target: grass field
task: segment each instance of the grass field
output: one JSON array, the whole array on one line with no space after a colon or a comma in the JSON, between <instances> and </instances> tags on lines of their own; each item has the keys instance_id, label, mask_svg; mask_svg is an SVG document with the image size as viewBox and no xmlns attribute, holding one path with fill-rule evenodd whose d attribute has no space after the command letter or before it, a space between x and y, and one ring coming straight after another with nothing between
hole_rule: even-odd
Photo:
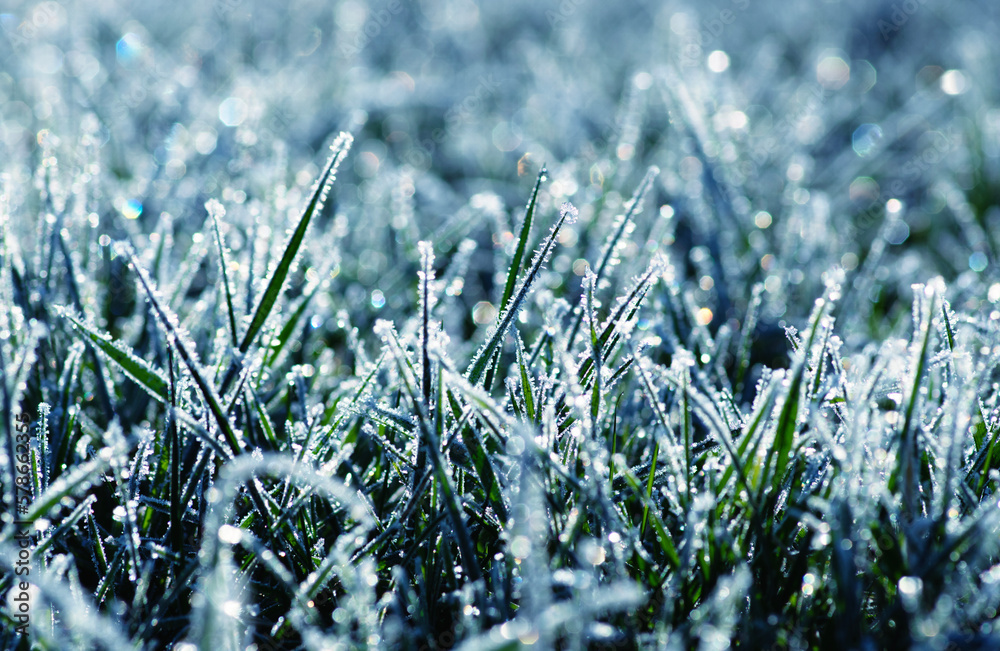
<instances>
[{"instance_id":1,"label":"grass field","mask_svg":"<svg viewBox=\"0 0 1000 651\"><path fill-rule=\"evenodd\" d=\"M1000 12L990 3L728 0L705 4L632 0L620 3L437 0L151 3L15 0L0 10L0 480L0 647L7 649L595 649L991 649L1000 647L1000 89L995 72Z\"/></svg>"}]
</instances>

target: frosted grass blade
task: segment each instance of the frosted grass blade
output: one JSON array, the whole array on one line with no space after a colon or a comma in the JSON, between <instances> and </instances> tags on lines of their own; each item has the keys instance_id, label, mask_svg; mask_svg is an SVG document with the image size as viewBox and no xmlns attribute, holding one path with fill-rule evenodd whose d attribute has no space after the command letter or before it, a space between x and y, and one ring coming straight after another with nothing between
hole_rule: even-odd
<instances>
[{"instance_id":1,"label":"frosted grass blade","mask_svg":"<svg viewBox=\"0 0 1000 651\"><path fill-rule=\"evenodd\" d=\"M506 306L513 295L518 276L520 272L524 256L530 236L531 227L536 209L538 196L541 185L547 178L547 168L543 165L538 175L526 208L525 217L519 233L517 246L508 271L503 294L499 303L500 306Z\"/></svg>"},{"instance_id":2,"label":"frosted grass blade","mask_svg":"<svg viewBox=\"0 0 1000 651\"><path fill-rule=\"evenodd\" d=\"M531 266L514 294L503 307L487 341L479 350L473 360L466 374L467 379L474 385L479 384L488 370L489 363L500 347L513 320L538 277L541 269L554 248L559 232L565 223L574 223L578 213L577 209L568 203L564 203L560 210L560 216L535 254Z\"/></svg>"},{"instance_id":3,"label":"frosted grass blade","mask_svg":"<svg viewBox=\"0 0 1000 651\"><path fill-rule=\"evenodd\" d=\"M353 141L353 137L346 133L340 133L331 146L332 153L315 185L311 198L291 237L277 266L272 274L239 347L240 353L246 353L262 328L279 296L306 234L313 217L321 211L334 181L338 167L346 155Z\"/></svg>"},{"instance_id":4,"label":"frosted grass blade","mask_svg":"<svg viewBox=\"0 0 1000 651\"><path fill-rule=\"evenodd\" d=\"M219 265L226 303L230 329L232 345L237 347L238 339L238 331L229 279L227 270L226 249L221 232L219 222L225 215L225 209L219 201L212 199L205 203L206 209L212 221L219 258Z\"/></svg>"},{"instance_id":5,"label":"frosted grass blade","mask_svg":"<svg viewBox=\"0 0 1000 651\"><path fill-rule=\"evenodd\" d=\"M167 381L161 372L153 367L147 362L134 354L121 342L113 341L108 333L102 332L84 322L72 314L64 311L61 315L72 323L74 331L100 351L119 367L130 378L142 387L154 398L165 405L168 401L168 390Z\"/></svg>"},{"instance_id":6,"label":"frosted grass blade","mask_svg":"<svg viewBox=\"0 0 1000 651\"><path fill-rule=\"evenodd\" d=\"M624 236L633 222L635 216L641 208L647 193L660 171L658 167L651 166L635 191L630 201L626 212L619 217L612 232L608 235L603 246L601 259L594 271L595 277L595 286L600 288L600 283L609 269L616 261L616 256ZM569 333L566 346L567 350L572 347L585 314L581 309L577 313Z\"/></svg>"}]
</instances>

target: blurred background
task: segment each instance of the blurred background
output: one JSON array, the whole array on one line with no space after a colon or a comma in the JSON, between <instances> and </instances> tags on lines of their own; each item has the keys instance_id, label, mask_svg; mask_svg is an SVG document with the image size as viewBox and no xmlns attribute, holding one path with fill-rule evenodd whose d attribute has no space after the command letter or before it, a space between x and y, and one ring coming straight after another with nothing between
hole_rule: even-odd
<instances>
[{"instance_id":1,"label":"blurred background","mask_svg":"<svg viewBox=\"0 0 1000 651\"><path fill-rule=\"evenodd\" d=\"M331 272L346 303L375 311L411 302L392 285L397 259L416 260L415 241L432 237L439 249L456 251L463 236L489 248L509 248L535 175L544 162L551 174L542 199L549 212L566 199L581 207L582 227L553 262L552 292L568 291L602 240L588 240L588 225L613 219L651 164L661 169L631 253L670 249L686 289L711 311L710 328L739 317L755 283L765 288L765 321L801 320L821 291L821 271L843 267L852 289L843 310L874 335L908 317L910 284L940 273L962 290L994 279L1000 215L996 207L1000 122L997 108L998 8L989 2L716 0L708 2L656 2L401 0L266 3L249 0L138 2L20 0L5 3L0 18L0 144L7 211L26 229L48 212L91 225L95 238L141 237L164 226L183 245L204 227L206 199L221 199L236 230L229 244L239 250L253 223L291 224L337 130L350 131L357 139L321 225L340 238ZM472 255L465 297L473 328L475 306L489 301L495 280L494 256ZM954 302L975 310L984 297L978 289Z\"/></svg>"}]
</instances>

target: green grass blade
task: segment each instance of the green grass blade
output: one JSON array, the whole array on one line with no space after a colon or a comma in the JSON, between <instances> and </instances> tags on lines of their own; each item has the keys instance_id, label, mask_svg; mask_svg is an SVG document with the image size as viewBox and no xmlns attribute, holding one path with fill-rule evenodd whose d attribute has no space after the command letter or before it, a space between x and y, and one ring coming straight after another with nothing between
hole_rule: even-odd
<instances>
[{"instance_id":1,"label":"green grass blade","mask_svg":"<svg viewBox=\"0 0 1000 651\"><path fill-rule=\"evenodd\" d=\"M587 321L589 326L591 358L594 362L594 379L591 391L591 407L590 411L592 436L597 436L602 396L602 389L603 351L598 334L598 326L595 305L595 293L597 289L598 278L596 274L588 273L584 280L586 295L585 308Z\"/></svg>"},{"instance_id":2,"label":"green grass blade","mask_svg":"<svg viewBox=\"0 0 1000 651\"><path fill-rule=\"evenodd\" d=\"M520 376L522 395L523 393L526 413L528 420L533 423L537 422L536 415L534 389L532 383L529 367L526 358L526 354L523 343L519 335L516 338L516 346L517 362Z\"/></svg>"},{"instance_id":3,"label":"green grass blade","mask_svg":"<svg viewBox=\"0 0 1000 651\"><path fill-rule=\"evenodd\" d=\"M650 509L651 501L651 489L653 473L650 473L650 480L645 491L642 487L638 478L627 467L621 470L627 484L632 490L643 502L643 521L641 531L644 536L647 516L651 516L654 528L657 534L658 541L671 569L676 570L680 568L681 560L673 541L668 533L661 517L655 508Z\"/></svg>"},{"instance_id":4,"label":"green grass blade","mask_svg":"<svg viewBox=\"0 0 1000 651\"><path fill-rule=\"evenodd\" d=\"M240 353L246 353L263 327L282 290L293 263L303 242L312 218L322 210L328 193L335 179L337 169L347 153L353 141L352 135L342 132L331 146L332 153L324 169L316 183L310 200L291 237L277 266L272 274L239 347Z\"/></svg>"},{"instance_id":5,"label":"green grass blade","mask_svg":"<svg viewBox=\"0 0 1000 651\"><path fill-rule=\"evenodd\" d=\"M73 330L79 334L81 338L90 343L113 362L130 378L145 389L153 397L165 405L168 401L168 389L167 382L162 373L147 362L134 354L122 343L112 340L110 335L88 325L77 317L64 311L63 316L73 324Z\"/></svg>"},{"instance_id":6,"label":"green grass blade","mask_svg":"<svg viewBox=\"0 0 1000 651\"><path fill-rule=\"evenodd\" d=\"M227 416L217 392L207 379L200 365L177 328L178 319L160 301L144 269L129 246L123 245L121 249L128 258L131 266L135 272L152 308L168 337L168 345L174 348L198 387L225 438L233 455L240 454L243 446Z\"/></svg>"},{"instance_id":7,"label":"green grass blade","mask_svg":"<svg viewBox=\"0 0 1000 651\"><path fill-rule=\"evenodd\" d=\"M205 203L206 209L212 221L219 258L219 264L227 309L232 345L236 346L238 342L238 332L232 296L227 269L227 264L225 252L226 248L224 243L219 224L220 219L225 215L225 209L218 200L212 199Z\"/></svg>"},{"instance_id":8,"label":"green grass blade","mask_svg":"<svg viewBox=\"0 0 1000 651\"><path fill-rule=\"evenodd\" d=\"M502 498L496 472L493 466L492 457L485 446L476 427L469 426L461 426L460 431L462 439L482 486L488 502L503 522L507 520L507 509ZM493 401L474 387L458 374L448 370L445 378L450 387L447 393L450 408L460 423L470 420L466 412L477 405L481 413L486 412L495 416L490 420L503 422L504 417ZM456 395L461 395L467 402L469 406L464 410Z\"/></svg>"},{"instance_id":9,"label":"green grass blade","mask_svg":"<svg viewBox=\"0 0 1000 651\"><path fill-rule=\"evenodd\" d=\"M102 475L109 466L109 461L101 457L97 457L81 464L55 481L33 501L27 515L21 518L29 522L33 522L39 518L46 517L52 509L59 505L65 499L79 496L93 485L102 481Z\"/></svg>"},{"instance_id":10,"label":"green grass blade","mask_svg":"<svg viewBox=\"0 0 1000 651\"><path fill-rule=\"evenodd\" d=\"M653 486L659 451L659 442L657 439L654 444L645 494L646 501L644 502L642 523L640 531L641 535L645 535L646 528L649 511L649 505L651 501Z\"/></svg>"},{"instance_id":11,"label":"green grass blade","mask_svg":"<svg viewBox=\"0 0 1000 651\"><path fill-rule=\"evenodd\" d=\"M615 263L618 252L625 236L636 215L642 206L646 195L660 171L655 165L649 167L644 177L635 191L628 205L626 212L619 217L614 228L606 239L602 249L602 256L594 272L595 276L595 286L599 286L600 281L604 278L606 271ZM567 338L567 349L571 348L573 344L585 314L581 309L577 313Z\"/></svg>"},{"instance_id":12,"label":"green grass blade","mask_svg":"<svg viewBox=\"0 0 1000 651\"><path fill-rule=\"evenodd\" d=\"M788 462L799 426L798 420L803 399L805 375L808 359L827 312L830 301L826 298L817 299L817 304L812 317L808 338L797 354L784 395L784 400L777 418L773 444L766 457L760 488L759 501L764 502L764 491L772 489L771 499L777 499L779 483L788 469Z\"/></svg>"},{"instance_id":13,"label":"green grass blade","mask_svg":"<svg viewBox=\"0 0 1000 651\"><path fill-rule=\"evenodd\" d=\"M540 274L541 269L551 253L563 225L574 222L578 213L577 209L568 203L561 206L559 218L535 254L531 266L514 294L503 307L487 341L479 350L473 360L466 374L467 379L474 385L479 384L488 370L491 360L500 348L508 330L516 315Z\"/></svg>"},{"instance_id":14,"label":"green grass blade","mask_svg":"<svg viewBox=\"0 0 1000 651\"><path fill-rule=\"evenodd\" d=\"M921 397L921 385L926 374L930 352L931 327L938 293L932 284L927 286L917 285L915 289L914 324L914 352L910 367L910 377L903 397L905 404L902 416L902 423L898 435L900 446L896 465L889 478L887 485L890 491L898 490L902 481L904 503L911 514L916 508L918 475L921 471L918 466L919 462L919 453L917 447L917 432L919 425L916 421L916 407ZM920 295L926 291L926 295Z\"/></svg>"},{"instance_id":15,"label":"green grass blade","mask_svg":"<svg viewBox=\"0 0 1000 651\"><path fill-rule=\"evenodd\" d=\"M746 317L743 324L736 364L736 376L734 384L734 391L737 397L743 393L745 375L750 365L750 356L751 346L762 302L764 287L763 283L756 283L753 287Z\"/></svg>"},{"instance_id":16,"label":"green grass blade","mask_svg":"<svg viewBox=\"0 0 1000 651\"><path fill-rule=\"evenodd\" d=\"M527 248L534 215L536 210L537 200L540 188L547 177L547 168L543 165L538 175L527 206L524 220L520 229L517 246L508 271L503 294L499 303L500 306L506 306L513 295L517 280L523 261L524 254Z\"/></svg>"}]
</instances>

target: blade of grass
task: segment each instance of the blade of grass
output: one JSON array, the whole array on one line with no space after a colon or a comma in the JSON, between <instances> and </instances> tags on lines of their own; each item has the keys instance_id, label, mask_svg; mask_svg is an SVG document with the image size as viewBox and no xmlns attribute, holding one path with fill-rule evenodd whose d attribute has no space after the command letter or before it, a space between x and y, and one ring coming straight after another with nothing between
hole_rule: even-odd
<instances>
[{"instance_id":1,"label":"blade of grass","mask_svg":"<svg viewBox=\"0 0 1000 651\"><path fill-rule=\"evenodd\" d=\"M64 310L61 315L73 324L73 331L78 333L84 341L88 342L99 350L120 368L130 378L145 389L149 394L160 402L166 404L168 400L167 382L162 373L147 362L134 354L122 343L111 339L110 334L98 330L88 325L77 317Z\"/></svg>"},{"instance_id":2,"label":"blade of grass","mask_svg":"<svg viewBox=\"0 0 1000 651\"><path fill-rule=\"evenodd\" d=\"M418 394L412 374L412 367L407 363L406 356L391 326L386 321L380 321L376 326L376 331L387 345L399 371L403 389L415 410L422 437L427 440L433 469L440 485L446 507L455 530L457 540L462 557L463 567L467 567L468 575L473 582L479 581L482 575L469 532L462 514L458 499L441 455L440 444L428 422L422 399Z\"/></svg>"},{"instance_id":3,"label":"blade of grass","mask_svg":"<svg viewBox=\"0 0 1000 651\"><path fill-rule=\"evenodd\" d=\"M933 285L919 285L914 287L915 300L914 313L914 348L909 381L904 399L905 405L902 424L898 433L900 448L896 465L888 480L887 486L890 491L898 490L902 480L903 502L911 516L916 510L919 455L917 448L917 431L919 426L915 421L916 407L921 395L920 387L926 373L930 351L931 324L935 310L935 304L938 293Z\"/></svg>"},{"instance_id":4,"label":"blade of grass","mask_svg":"<svg viewBox=\"0 0 1000 651\"><path fill-rule=\"evenodd\" d=\"M130 246L119 243L121 251L129 260L130 264L135 272L152 308L168 337L168 345L174 348L194 381L220 429L233 455L241 454L243 443L237 435L228 418L214 387L209 383L198 362L175 325L178 321L177 317L161 303L144 269L137 259L134 252Z\"/></svg>"},{"instance_id":5,"label":"blade of grass","mask_svg":"<svg viewBox=\"0 0 1000 651\"><path fill-rule=\"evenodd\" d=\"M560 216L535 254L531 266L514 294L504 306L486 343L479 349L466 374L467 379L474 385L479 384L488 370L489 363L501 345L511 324L538 277L543 266L555 245L559 232L564 224L574 222L578 213L576 208L566 202L560 209Z\"/></svg>"},{"instance_id":6,"label":"blade of grass","mask_svg":"<svg viewBox=\"0 0 1000 651\"><path fill-rule=\"evenodd\" d=\"M618 251L628 228L643 204L646 194L660 172L659 168L655 166L650 166L633 195L624 214L619 217L615 227L608 236L602 248L602 257L595 270L595 287L604 277L605 273L614 263ZM583 310L578 310L566 341L566 348L568 351L572 347L584 316Z\"/></svg>"},{"instance_id":7,"label":"blade of grass","mask_svg":"<svg viewBox=\"0 0 1000 651\"><path fill-rule=\"evenodd\" d=\"M341 132L331 146L332 153L314 188L312 196L286 247L279 264L274 271L262 296L239 347L240 352L246 353L264 324L282 289L313 217L321 211L334 181L338 167L346 155L353 141L353 136Z\"/></svg>"},{"instance_id":8,"label":"blade of grass","mask_svg":"<svg viewBox=\"0 0 1000 651\"><path fill-rule=\"evenodd\" d=\"M522 394L524 398L525 409L528 420L532 423L537 423L534 390L532 383L529 367L526 361L526 355L520 335L515 338L516 346L517 361L520 377Z\"/></svg>"},{"instance_id":9,"label":"blade of grass","mask_svg":"<svg viewBox=\"0 0 1000 651\"><path fill-rule=\"evenodd\" d=\"M533 219L536 209L538 195L541 185L547 178L547 170L544 164L537 177L527 206L524 220L519 233L517 245L508 271L503 294L499 303L500 306L506 306L513 295L519 273L522 266L524 254L527 248Z\"/></svg>"},{"instance_id":10,"label":"blade of grass","mask_svg":"<svg viewBox=\"0 0 1000 651\"><path fill-rule=\"evenodd\" d=\"M795 362L792 368L788 384L784 392L784 399L777 419L773 443L765 458L763 472L760 484L759 502L764 503L764 492L771 488L771 500L777 500L780 483L788 469L788 461L799 426L798 420L803 391L803 385L808 358L830 303L829 298L819 298L816 303L811 322L809 334L806 342L797 353Z\"/></svg>"},{"instance_id":11,"label":"blade of grass","mask_svg":"<svg viewBox=\"0 0 1000 651\"><path fill-rule=\"evenodd\" d=\"M211 199L204 205L212 221L219 258L219 264L229 321L232 345L236 347L238 343L238 332L231 290L227 271L226 250L219 224L221 218L225 216L225 207L217 200Z\"/></svg>"},{"instance_id":12,"label":"blade of grass","mask_svg":"<svg viewBox=\"0 0 1000 651\"><path fill-rule=\"evenodd\" d=\"M239 353L246 354L263 327L284 286L313 217L321 212L336 175L337 169L349 150L354 138L350 134L340 133L331 146L331 154L323 171L316 182L310 199L291 237L277 266L273 272L238 348ZM220 392L225 394L237 372L237 365L232 365L227 373L222 383Z\"/></svg>"}]
</instances>

